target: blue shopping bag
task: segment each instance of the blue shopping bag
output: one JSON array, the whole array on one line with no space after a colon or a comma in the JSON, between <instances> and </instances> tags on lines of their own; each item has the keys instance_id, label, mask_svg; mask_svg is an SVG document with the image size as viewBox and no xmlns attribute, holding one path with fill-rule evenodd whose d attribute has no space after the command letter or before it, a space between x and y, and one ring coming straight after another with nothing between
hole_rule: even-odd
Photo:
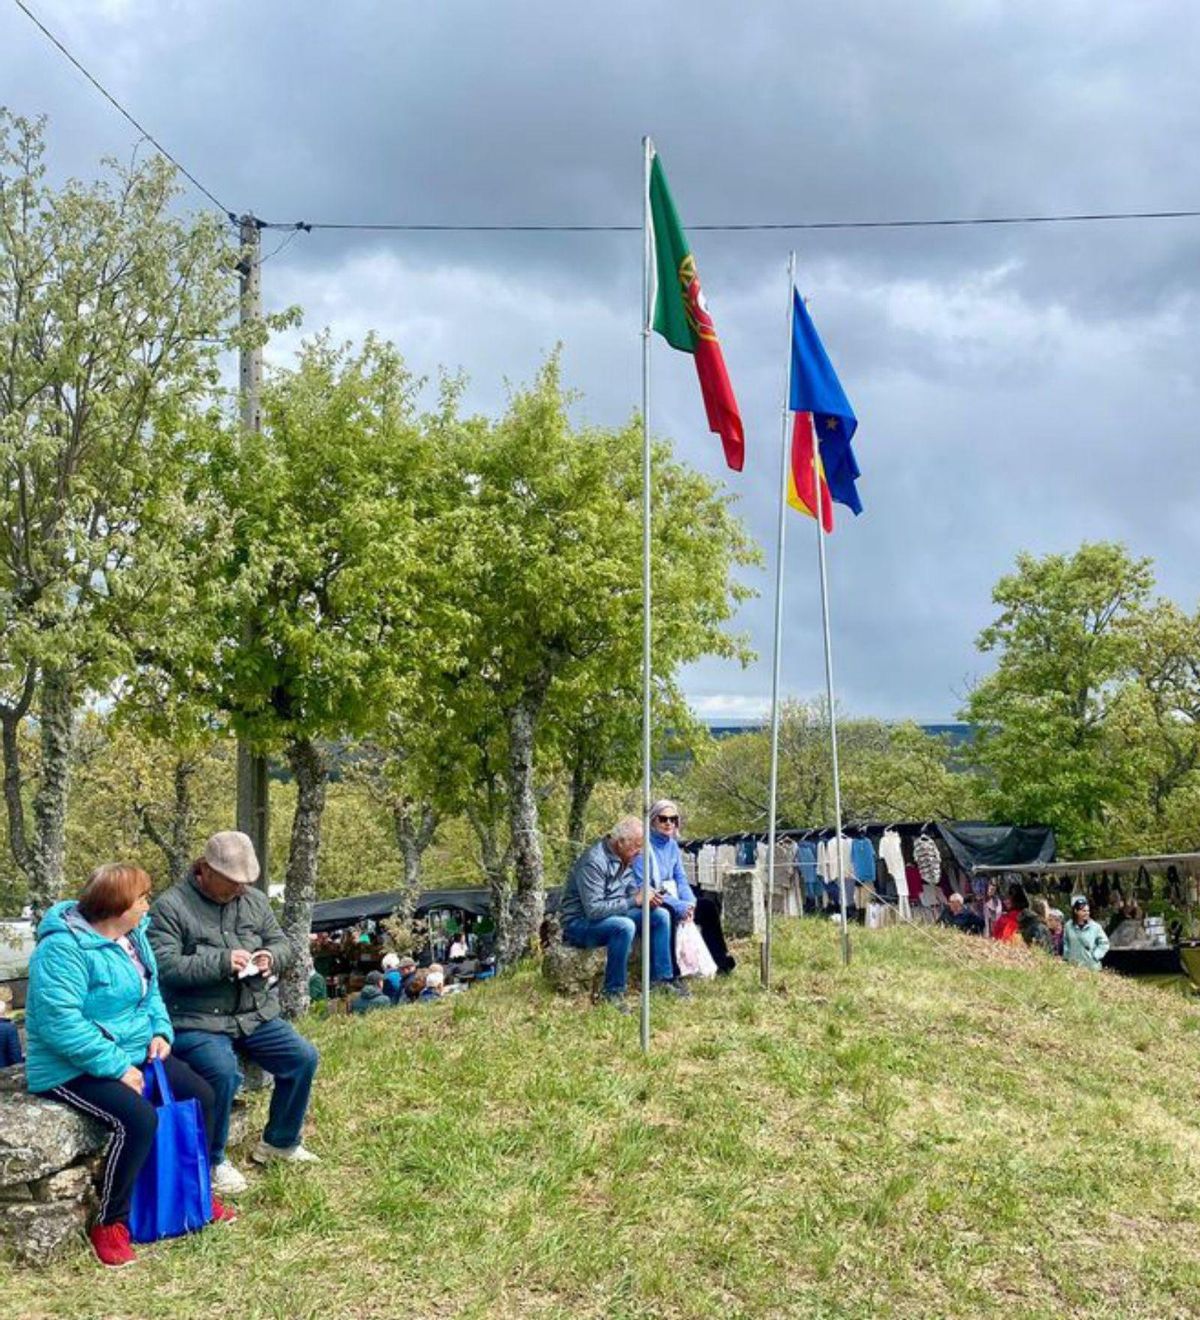
<instances>
[{"instance_id":1,"label":"blue shopping bag","mask_svg":"<svg viewBox=\"0 0 1200 1320\"><path fill-rule=\"evenodd\" d=\"M130 1233L133 1242L146 1243L195 1231L210 1222L212 1203L207 1142L201 1107L197 1099L175 1100L161 1060L155 1059L146 1064L144 1094L156 1108L158 1121L154 1143L136 1181L131 1202Z\"/></svg>"}]
</instances>

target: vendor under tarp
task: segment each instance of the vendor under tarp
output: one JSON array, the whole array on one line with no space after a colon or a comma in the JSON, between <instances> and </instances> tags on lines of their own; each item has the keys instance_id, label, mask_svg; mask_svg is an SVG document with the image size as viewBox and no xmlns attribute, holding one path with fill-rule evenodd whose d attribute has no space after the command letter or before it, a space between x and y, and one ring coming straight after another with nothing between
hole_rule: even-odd
<instances>
[{"instance_id":1,"label":"vendor under tarp","mask_svg":"<svg viewBox=\"0 0 1200 1320\"><path fill-rule=\"evenodd\" d=\"M1118 858L1075 861L1032 860L1023 864L980 865L975 868L979 873L1000 872L1019 874L1067 876L1084 876L1103 873L1118 874L1136 873L1144 868L1150 871L1161 870L1169 866L1192 870L1200 869L1200 852L1131 856Z\"/></svg>"},{"instance_id":2,"label":"vendor under tarp","mask_svg":"<svg viewBox=\"0 0 1200 1320\"><path fill-rule=\"evenodd\" d=\"M404 890L390 890L314 903L311 931L318 933L343 929L368 920L380 921L389 917L404 903ZM437 909L456 909L480 917L491 916L491 894L487 888L426 890L421 892L414 907L414 915L419 916Z\"/></svg>"}]
</instances>

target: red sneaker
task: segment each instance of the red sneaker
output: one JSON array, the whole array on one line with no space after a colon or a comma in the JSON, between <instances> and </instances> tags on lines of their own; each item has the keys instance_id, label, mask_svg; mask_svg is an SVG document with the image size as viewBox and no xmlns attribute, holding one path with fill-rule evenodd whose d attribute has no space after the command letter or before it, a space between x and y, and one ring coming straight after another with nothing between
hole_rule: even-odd
<instances>
[{"instance_id":1,"label":"red sneaker","mask_svg":"<svg viewBox=\"0 0 1200 1320\"><path fill-rule=\"evenodd\" d=\"M231 1222L237 1219L237 1211L232 1207L222 1203L214 1194L212 1200L211 1222Z\"/></svg>"},{"instance_id":2,"label":"red sneaker","mask_svg":"<svg viewBox=\"0 0 1200 1320\"><path fill-rule=\"evenodd\" d=\"M130 1246L129 1230L126 1224L119 1222L107 1225L95 1225L89 1231L89 1238L99 1261L108 1268L120 1268L135 1262L136 1257Z\"/></svg>"}]
</instances>

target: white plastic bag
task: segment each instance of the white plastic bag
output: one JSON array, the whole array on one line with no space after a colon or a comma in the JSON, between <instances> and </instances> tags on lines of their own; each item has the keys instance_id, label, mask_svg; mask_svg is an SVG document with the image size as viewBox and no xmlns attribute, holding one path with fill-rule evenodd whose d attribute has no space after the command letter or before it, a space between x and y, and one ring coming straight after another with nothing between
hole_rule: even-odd
<instances>
[{"instance_id":1,"label":"white plastic bag","mask_svg":"<svg viewBox=\"0 0 1200 1320\"><path fill-rule=\"evenodd\" d=\"M699 976L706 979L716 977L717 966L708 949L701 934L693 921L682 921L677 926L675 947L676 959L681 977Z\"/></svg>"}]
</instances>

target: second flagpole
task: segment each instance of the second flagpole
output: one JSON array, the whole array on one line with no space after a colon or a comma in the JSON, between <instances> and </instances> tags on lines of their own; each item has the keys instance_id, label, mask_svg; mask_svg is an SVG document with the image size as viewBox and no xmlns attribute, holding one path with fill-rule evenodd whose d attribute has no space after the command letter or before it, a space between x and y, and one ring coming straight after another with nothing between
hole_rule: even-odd
<instances>
[{"instance_id":1,"label":"second flagpole","mask_svg":"<svg viewBox=\"0 0 1200 1320\"><path fill-rule=\"evenodd\" d=\"M814 501L816 508L818 550L828 711L830 724L831 758L835 816L835 860L840 903L842 960L844 966L849 966L850 955L844 850L842 843L842 821L837 726L826 563L826 535L823 522L822 473L820 458L820 438L816 429L816 418L814 414L812 452Z\"/></svg>"},{"instance_id":2,"label":"second flagpole","mask_svg":"<svg viewBox=\"0 0 1200 1320\"><path fill-rule=\"evenodd\" d=\"M792 342L792 303L795 278L795 251L789 253L788 274L787 321L788 346L782 406L777 535L777 551L771 708L767 882L764 942L762 948L761 983L764 988L769 988L772 968L772 937L776 851L779 723L780 719L779 700L783 606L784 566L786 542L786 518L789 470L789 436Z\"/></svg>"}]
</instances>

